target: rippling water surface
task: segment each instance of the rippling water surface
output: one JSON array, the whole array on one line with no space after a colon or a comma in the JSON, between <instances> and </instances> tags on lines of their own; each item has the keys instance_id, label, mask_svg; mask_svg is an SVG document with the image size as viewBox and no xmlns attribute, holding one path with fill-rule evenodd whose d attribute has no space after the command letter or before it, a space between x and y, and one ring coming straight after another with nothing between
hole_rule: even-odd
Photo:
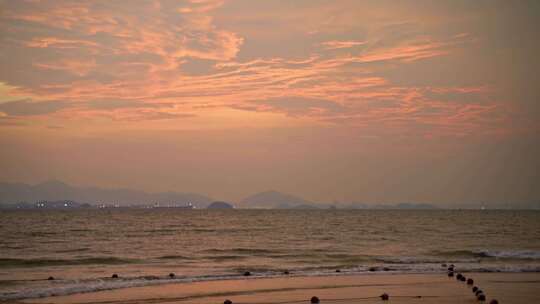
<instances>
[{"instance_id":1,"label":"rippling water surface","mask_svg":"<svg viewBox=\"0 0 540 304\"><path fill-rule=\"evenodd\" d=\"M112 209L108 210L39 211L1 211L0 219L0 299L36 297L164 283L178 281L228 279L240 276L246 271L251 271L252 277L279 276L287 269L291 275L344 275L352 273L418 273L446 271L442 263L454 263L462 271L540 271L540 211L481 211L321 210L248 210ZM113 272L119 274L119 279L109 278ZM176 277L170 278L168 273L174 273ZM45 280L52 275L56 280Z\"/></svg>"}]
</instances>

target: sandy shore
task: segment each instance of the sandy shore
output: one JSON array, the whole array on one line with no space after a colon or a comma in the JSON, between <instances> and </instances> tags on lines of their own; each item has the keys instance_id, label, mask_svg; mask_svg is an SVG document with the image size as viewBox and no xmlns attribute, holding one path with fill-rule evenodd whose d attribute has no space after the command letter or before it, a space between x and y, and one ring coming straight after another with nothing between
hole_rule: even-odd
<instances>
[{"instance_id":1,"label":"sandy shore","mask_svg":"<svg viewBox=\"0 0 540 304\"><path fill-rule=\"evenodd\" d=\"M181 303L220 304L227 298L239 304L276 303L309 303L309 299L313 296L319 297L322 303L381 303L380 295L385 292L390 295L390 303L478 303L469 286L443 274L377 274L372 275L309 277L269 278L261 279L254 278L223 281L202 282L130 288L115 290L28 300L21 303L91 303L114 304L124 303L128 304ZM540 273L469 273L465 276L474 278L476 284L484 291L487 297L486 303L495 298L501 303L540 303Z\"/></svg>"}]
</instances>

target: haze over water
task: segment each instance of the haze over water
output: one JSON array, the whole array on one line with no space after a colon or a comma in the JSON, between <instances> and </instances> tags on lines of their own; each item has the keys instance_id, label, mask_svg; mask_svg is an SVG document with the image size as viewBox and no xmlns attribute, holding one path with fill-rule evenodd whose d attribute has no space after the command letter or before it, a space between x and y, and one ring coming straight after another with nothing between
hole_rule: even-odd
<instances>
[{"instance_id":1,"label":"haze over water","mask_svg":"<svg viewBox=\"0 0 540 304\"><path fill-rule=\"evenodd\" d=\"M245 271L250 271L253 277L264 276L281 276L286 269L293 275L344 275L354 273L415 273L446 272L441 263L453 263L462 271L498 271L509 272L540 271L540 211L381 210L150 210L114 209L109 210L39 211L5 211L0 214L0 239L2 250L0 254L0 298L20 298L91 291L181 281L228 279L242 276ZM121 278L115 281L109 277L116 272ZM177 274L173 280L168 277L170 272ZM52 275L56 280L46 281Z\"/></svg>"}]
</instances>

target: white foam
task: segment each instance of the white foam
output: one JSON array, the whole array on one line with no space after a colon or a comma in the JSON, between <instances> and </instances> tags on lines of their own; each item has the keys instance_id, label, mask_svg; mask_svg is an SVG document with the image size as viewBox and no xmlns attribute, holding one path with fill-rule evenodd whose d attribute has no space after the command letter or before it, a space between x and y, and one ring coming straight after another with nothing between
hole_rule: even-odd
<instances>
[{"instance_id":1,"label":"white foam","mask_svg":"<svg viewBox=\"0 0 540 304\"><path fill-rule=\"evenodd\" d=\"M18 300L30 298L36 298L84 293L125 288L177 283L182 283L239 279L254 279L278 277L284 276L279 272L268 272L264 273L256 273L248 277L237 275L215 275L171 278L139 277L112 279L108 278L77 280L57 280L50 282L44 282L45 286L28 288L11 292L0 293L0 300ZM339 273L332 269L307 270L295 269L290 269L289 277L308 276L318 276L363 275L394 274L419 273L445 273L447 268L438 263L414 263L410 264L402 263L397 264L385 263L376 265L364 265L342 269ZM456 265L456 270L463 272L540 272L540 264L514 264L510 265L474 263L461 263Z\"/></svg>"},{"instance_id":2,"label":"white foam","mask_svg":"<svg viewBox=\"0 0 540 304\"><path fill-rule=\"evenodd\" d=\"M37 298L75 294L117 289L133 287L138 287L174 283L183 283L197 281L230 279L230 276L209 276L207 277L179 278L175 279L155 278L131 278L109 279L70 280L68 281L54 281L54 286L35 288L35 287L7 293L0 294L0 300L17 300L29 298Z\"/></svg>"},{"instance_id":3,"label":"white foam","mask_svg":"<svg viewBox=\"0 0 540 304\"><path fill-rule=\"evenodd\" d=\"M530 250L482 250L477 252L479 254L483 255L487 257L502 258L528 259L540 259L540 251Z\"/></svg>"}]
</instances>

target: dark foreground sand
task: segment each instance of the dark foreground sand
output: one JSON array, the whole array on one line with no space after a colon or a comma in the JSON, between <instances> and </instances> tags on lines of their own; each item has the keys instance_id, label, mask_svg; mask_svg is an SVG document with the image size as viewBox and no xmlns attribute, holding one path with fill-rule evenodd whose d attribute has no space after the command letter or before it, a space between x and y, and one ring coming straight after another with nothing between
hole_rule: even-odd
<instances>
[{"instance_id":1,"label":"dark foreground sand","mask_svg":"<svg viewBox=\"0 0 540 304\"><path fill-rule=\"evenodd\" d=\"M267 303L309 303L309 299L315 295L321 299L321 303L384 303L378 296L385 292L391 296L387 303L478 303L469 286L443 274L409 274L405 275L395 274L378 274L374 275L341 276L246 279L141 287L29 300L22 303L95 303L108 304L127 303L131 304L178 303L206 303L221 304L226 298L236 303L246 304ZM540 303L540 273L467 273L466 276L474 279L477 286L481 287L487 296L486 304L492 299L496 299L501 303Z\"/></svg>"}]
</instances>

